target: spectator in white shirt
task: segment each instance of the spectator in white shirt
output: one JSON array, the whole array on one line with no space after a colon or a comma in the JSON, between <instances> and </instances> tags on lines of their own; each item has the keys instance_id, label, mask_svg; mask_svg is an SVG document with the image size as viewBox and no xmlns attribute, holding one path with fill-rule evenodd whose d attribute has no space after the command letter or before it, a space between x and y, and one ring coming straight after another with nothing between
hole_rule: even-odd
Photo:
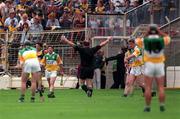
<instances>
[{"instance_id":1,"label":"spectator in white shirt","mask_svg":"<svg viewBox=\"0 0 180 119\"><path fill-rule=\"evenodd\" d=\"M6 28L7 27L11 25L11 22L13 19L14 23L15 28L18 24L18 21L16 17L15 16L16 14L14 10L12 8L9 12L9 17L7 18L6 19L4 24Z\"/></svg>"},{"instance_id":2,"label":"spectator in white shirt","mask_svg":"<svg viewBox=\"0 0 180 119\"><path fill-rule=\"evenodd\" d=\"M48 20L46 25L46 29L52 29L54 27L60 27L60 25L58 19L56 19L56 17L55 13L51 12L48 16Z\"/></svg>"},{"instance_id":3,"label":"spectator in white shirt","mask_svg":"<svg viewBox=\"0 0 180 119\"><path fill-rule=\"evenodd\" d=\"M40 22L40 19L37 14L34 19L34 23L32 25L31 23L30 30L31 34L32 32L31 36L32 34L32 41L36 43L37 42L42 39L40 38L44 36L41 35L42 30L43 32L43 27Z\"/></svg>"},{"instance_id":4,"label":"spectator in white shirt","mask_svg":"<svg viewBox=\"0 0 180 119\"><path fill-rule=\"evenodd\" d=\"M23 24L26 23L27 23L30 28L31 24L31 23L29 19L28 20L28 16L25 12L22 16L22 18L19 23L17 27L21 29Z\"/></svg>"}]
</instances>

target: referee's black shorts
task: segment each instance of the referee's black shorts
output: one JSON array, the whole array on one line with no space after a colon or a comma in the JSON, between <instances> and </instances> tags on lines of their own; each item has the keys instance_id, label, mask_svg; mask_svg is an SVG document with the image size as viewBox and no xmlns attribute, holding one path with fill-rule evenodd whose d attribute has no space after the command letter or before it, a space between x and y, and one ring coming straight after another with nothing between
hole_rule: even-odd
<instances>
[{"instance_id":1,"label":"referee's black shorts","mask_svg":"<svg viewBox=\"0 0 180 119\"><path fill-rule=\"evenodd\" d=\"M94 72L94 68L92 67L80 67L80 79L84 80L83 79L85 80L86 79L93 79Z\"/></svg>"}]
</instances>

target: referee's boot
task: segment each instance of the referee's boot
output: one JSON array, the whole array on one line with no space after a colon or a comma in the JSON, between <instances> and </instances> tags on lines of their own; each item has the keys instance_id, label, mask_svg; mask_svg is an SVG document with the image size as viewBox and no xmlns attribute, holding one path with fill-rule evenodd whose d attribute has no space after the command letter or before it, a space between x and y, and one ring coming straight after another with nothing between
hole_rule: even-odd
<instances>
[{"instance_id":1,"label":"referee's boot","mask_svg":"<svg viewBox=\"0 0 180 119\"><path fill-rule=\"evenodd\" d=\"M88 89L87 94L88 97L92 97L93 91L92 89Z\"/></svg>"}]
</instances>

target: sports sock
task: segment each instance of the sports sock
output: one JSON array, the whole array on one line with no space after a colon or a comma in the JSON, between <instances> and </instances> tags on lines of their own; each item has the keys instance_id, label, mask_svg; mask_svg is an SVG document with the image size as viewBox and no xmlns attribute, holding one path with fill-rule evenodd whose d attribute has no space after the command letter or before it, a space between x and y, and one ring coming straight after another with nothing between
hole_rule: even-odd
<instances>
[{"instance_id":1,"label":"sports sock","mask_svg":"<svg viewBox=\"0 0 180 119\"><path fill-rule=\"evenodd\" d=\"M145 88L143 87L141 87L143 93L145 93Z\"/></svg>"},{"instance_id":2,"label":"sports sock","mask_svg":"<svg viewBox=\"0 0 180 119\"><path fill-rule=\"evenodd\" d=\"M43 95L43 93L41 89L38 89L40 97L44 96Z\"/></svg>"},{"instance_id":3,"label":"sports sock","mask_svg":"<svg viewBox=\"0 0 180 119\"><path fill-rule=\"evenodd\" d=\"M87 86L83 84L82 86L81 84L81 87L86 93L88 90Z\"/></svg>"}]
</instances>

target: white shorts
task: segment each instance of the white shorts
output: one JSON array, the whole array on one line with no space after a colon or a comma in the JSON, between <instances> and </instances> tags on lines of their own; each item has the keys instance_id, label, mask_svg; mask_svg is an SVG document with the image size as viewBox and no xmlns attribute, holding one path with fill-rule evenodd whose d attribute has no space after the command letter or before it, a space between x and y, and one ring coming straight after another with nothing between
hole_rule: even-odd
<instances>
[{"instance_id":1,"label":"white shorts","mask_svg":"<svg viewBox=\"0 0 180 119\"><path fill-rule=\"evenodd\" d=\"M46 69L45 73L45 77L48 78L57 77L57 71L47 71Z\"/></svg>"},{"instance_id":2,"label":"white shorts","mask_svg":"<svg viewBox=\"0 0 180 119\"><path fill-rule=\"evenodd\" d=\"M130 74L137 76L142 75L143 74L142 67L141 66L137 66L135 67L131 67L130 72Z\"/></svg>"},{"instance_id":3,"label":"white shorts","mask_svg":"<svg viewBox=\"0 0 180 119\"><path fill-rule=\"evenodd\" d=\"M26 73L32 73L41 71L40 64L37 58L33 58L35 59L29 59L25 61L23 68L23 72Z\"/></svg>"},{"instance_id":4,"label":"white shorts","mask_svg":"<svg viewBox=\"0 0 180 119\"><path fill-rule=\"evenodd\" d=\"M146 62L145 65L145 75L151 77L157 77L157 78L165 75L164 67L164 63L158 63Z\"/></svg>"}]
</instances>

